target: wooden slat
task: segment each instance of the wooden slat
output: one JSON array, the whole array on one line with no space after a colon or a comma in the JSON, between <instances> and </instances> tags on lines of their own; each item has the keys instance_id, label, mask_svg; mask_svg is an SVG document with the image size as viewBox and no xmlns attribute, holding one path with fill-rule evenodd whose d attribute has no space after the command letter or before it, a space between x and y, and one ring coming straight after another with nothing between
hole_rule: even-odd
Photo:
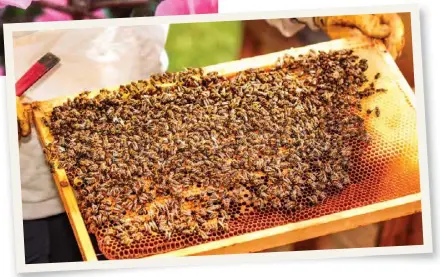
<instances>
[{"instance_id":1,"label":"wooden slat","mask_svg":"<svg viewBox=\"0 0 440 277\"><path fill-rule=\"evenodd\" d=\"M217 241L207 243L155 256L153 257L170 256L201 255L210 254L245 253L258 251L320 236L386 220L414 213L420 211L421 194L417 193L412 195L345 211L300 222L293 223ZM371 41L361 40L351 40L341 39L295 49L291 49L261 56L205 67L205 72L216 71L225 76L233 75L238 72L250 68L270 67L278 58L286 54L294 55L305 54L311 49L326 51L330 50L368 48L373 58L380 58L388 67L380 70L387 70L393 80L400 88L414 107L414 97L410 88L389 54L385 53L383 45ZM68 183L64 170L56 170L53 175L58 188L85 260L96 260L96 256L72 190ZM61 104L69 98L72 99L77 95L73 95L41 102L34 103L34 117L41 142L45 146L53 140L48 129L43 123L44 115L51 111L53 107ZM99 91L93 91L91 95L97 95Z\"/></svg>"},{"instance_id":2,"label":"wooden slat","mask_svg":"<svg viewBox=\"0 0 440 277\"><path fill-rule=\"evenodd\" d=\"M162 254L156 255L153 257L178 256L214 255L223 254L235 254L255 252L292 243L352 229L363 226L407 215L416 213L421 211L421 194L417 193L412 195L345 211L304 221L298 222L263 230L230 238L190 247L183 249Z\"/></svg>"},{"instance_id":3,"label":"wooden slat","mask_svg":"<svg viewBox=\"0 0 440 277\"><path fill-rule=\"evenodd\" d=\"M97 257L92 243L83 219L80 212L72 187L69 184L66 174L64 170L57 169L52 175L54 179L60 196L67 214L84 261L97 261ZM52 137L48 131L48 129L44 124L42 119L46 116L42 110L43 105L36 109L34 109L34 123L38 133L42 147L44 147L52 142ZM52 105L48 105L47 108Z\"/></svg>"}]
</instances>

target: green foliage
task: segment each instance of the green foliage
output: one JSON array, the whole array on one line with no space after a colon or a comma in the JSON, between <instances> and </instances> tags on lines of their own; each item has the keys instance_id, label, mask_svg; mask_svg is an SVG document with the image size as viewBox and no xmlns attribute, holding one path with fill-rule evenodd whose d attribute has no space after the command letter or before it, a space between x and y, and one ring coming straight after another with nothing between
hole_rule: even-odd
<instances>
[{"instance_id":1,"label":"green foliage","mask_svg":"<svg viewBox=\"0 0 440 277\"><path fill-rule=\"evenodd\" d=\"M7 6L5 9L3 14L1 18L3 24L4 23L11 23L26 22L33 21L34 18L42 13L42 8L38 5L31 5L28 9L24 10L16 7L11 6Z\"/></svg>"},{"instance_id":2,"label":"green foliage","mask_svg":"<svg viewBox=\"0 0 440 277\"><path fill-rule=\"evenodd\" d=\"M198 23L176 24L171 25L166 45L166 49L170 60L168 71L173 72L180 71L187 67L201 67L228 61L234 60L238 58L242 40L242 33L241 22L214 22Z\"/></svg>"}]
</instances>

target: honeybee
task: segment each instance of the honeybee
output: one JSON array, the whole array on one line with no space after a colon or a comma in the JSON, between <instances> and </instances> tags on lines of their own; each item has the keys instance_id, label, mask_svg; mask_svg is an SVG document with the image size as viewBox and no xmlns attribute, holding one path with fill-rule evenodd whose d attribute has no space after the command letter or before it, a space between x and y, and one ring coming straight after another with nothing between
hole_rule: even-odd
<instances>
[{"instance_id":1,"label":"honeybee","mask_svg":"<svg viewBox=\"0 0 440 277\"><path fill-rule=\"evenodd\" d=\"M380 111L378 107L375 107L375 113L376 117L379 117L380 115Z\"/></svg>"},{"instance_id":2,"label":"honeybee","mask_svg":"<svg viewBox=\"0 0 440 277\"><path fill-rule=\"evenodd\" d=\"M201 229L198 229L198 235L204 240L210 239L209 238L209 237L206 232Z\"/></svg>"},{"instance_id":3,"label":"honeybee","mask_svg":"<svg viewBox=\"0 0 440 277\"><path fill-rule=\"evenodd\" d=\"M103 241L105 245L110 245L112 240L112 238L111 237L107 235L107 236L104 237Z\"/></svg>"},{"instance_id":4,"label":"honeybee","mask_svg":"<svg viewBox=\"0 0 440 277\"><path fill-rule=\"evenodd\" d=\"M121 243L127 246L131 245L133 241L134 240L130 238L128 234L124 233L121 238Z\"/></svg>"},{"instance_id":5,"label":"honeybee","mask_svg":"<svg viewBox=\"0 0 440 277\"><path fill-rule=\"evenodd\" d=\"M311 195L313 196L308 196L307 199L311 205L316 205L318 203L318 199L316 195Z\"/></svg>"}]
</instances>

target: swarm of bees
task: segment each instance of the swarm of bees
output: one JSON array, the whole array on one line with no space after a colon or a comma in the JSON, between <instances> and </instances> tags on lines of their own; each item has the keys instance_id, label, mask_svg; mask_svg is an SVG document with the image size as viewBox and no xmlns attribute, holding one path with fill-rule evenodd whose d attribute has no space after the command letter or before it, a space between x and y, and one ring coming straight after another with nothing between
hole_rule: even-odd
<instances>
[{"instance_id":1,"label":"swarm of bees","mask_svg":"<svg viewBox=\"0 0 440 277\"><path fill-rule=\"evenodd\" d=\"M370 139L364 127L364 121L357 111L362 111L360 100L377 92L373 83L369 84L365 73L368 67L367 61L354 55L352 50L312 52L298 57L283 56L272 69L248 69L228 79L214 72L205 74L202 69L188 69L183 72L152 75L150 79L131 83L114 91L102 90L98 96L92 97L86 92L60 106L54 108L48 124L55 141L46 149L52 159L60 162L56 167L65 169L70 183L74 188L82 215L90 232L105 229L104 244L116 239L124 245L129 245L151 235L161 235L168 239L175 235L193 235L205 239L218 232L228 232L230 221L237 216L237 209L246 201L261 212L277 209L291 213L323 201L330 190L341 190L351 182L349 174L354 153L363 149L352 145L368 145Z\"/></svg>"}]
</instances>

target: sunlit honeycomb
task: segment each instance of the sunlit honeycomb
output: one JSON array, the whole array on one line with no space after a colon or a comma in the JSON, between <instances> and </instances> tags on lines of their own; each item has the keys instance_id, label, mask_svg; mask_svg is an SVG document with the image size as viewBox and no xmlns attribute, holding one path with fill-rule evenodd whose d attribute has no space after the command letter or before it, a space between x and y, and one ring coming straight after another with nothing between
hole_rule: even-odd
<instances>
[{"instance_id":1,"label":"sunlit honeycomb","mask_svg":"<svg viewBox=\"0 0 440 277\"><path fill-rule=\"evenodd\" d=\"M311 208L306 201L301 202L305 209L293 213L269 208L263 211L256 210L250 200L246 200L247 194L243 192L244 200L240 203L232 205L229 213L231 217L228 233L217 232L205 240L198 236L192 235L177 235L173 234L170 240L166 240L162 235L150 235L127 246L121 244L119 240L113 239L104 243L105 232L108 226L102 227L95 232L99 248L107 259L125 259L140 258L184 248L208 242L215 241L286 224L307 220L368 205L409 195L420 191L418 159L418 148L416 126L416 113L411 101L395 80L397 77L382 70L382 76L378 82L378 87L386 88L387 92L374 95L363 100L363 107L360 113L365 120L366 127L371 137L371 142L364 151L353 151L359 154L353 157L353 165L350 171L351 183L341 192L327 187L326 192L328 196L324 202ZM366 75L372 80L377 71L385 69L387 64L376 57L372 58L370 52L365 49L355 49L358 55L369 60L369 68ZM381 108L378 118L374 113L367 115L366 110L377 107ZM195 187L188 193L198 193ZM352 145L356 147L366 147L362 145Z\"/></svg>"}]
</instances>

